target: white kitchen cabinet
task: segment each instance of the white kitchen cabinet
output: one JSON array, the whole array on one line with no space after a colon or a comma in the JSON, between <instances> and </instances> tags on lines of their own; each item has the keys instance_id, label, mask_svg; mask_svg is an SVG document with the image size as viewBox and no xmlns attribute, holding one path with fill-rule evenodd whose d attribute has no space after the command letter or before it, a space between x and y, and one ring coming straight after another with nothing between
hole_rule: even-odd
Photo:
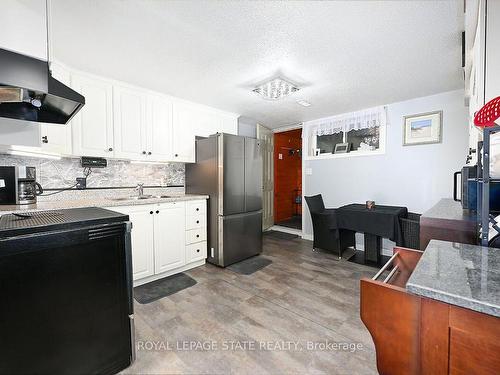
<instances>
[{"instance_id":1,"label":"white kitchen cabinet","mask_svg":"<svg viewBox=\"0 0 500 375\"><path fill-rule=\"evenodd\" d=\"M172 101L167 97L159 95L150 94L147 98L147 145L146 149L147 153L147 160L156 161L170 161L173 159L172 150L173 132L172 105Z\"/></svg>"},{"instance_id":2,"label":"white kitchen cabinet","mask_svg":"<svg viewBox=\"0 0 500 375\"><path fill-rule=\"evenodd\" d=\"M47 44L46 13L46 0L32 0L28 1L10 0L2 0L0 3L0 48L6 49L42 60L47 61Z\"/></svg>"},{"instance_id":3,"label":"white kitchen cabinet","mask_svg":"<svg viewBox=\"0 0 500 375\"><path fill-rule=\"evenodd\" d=\"M132 259L133 277L134 281L143 278L154 275L155 271L154 264L154 224L156 205L139 205L137 206L113 207L109 209L128 215L132 225L131 239L132 247Z\"/></svg>"},{"instance_id":4,"label":"white kitchen cabinet","mask_svg":"<svg viewBox=\"0 0 500 375\"><path fill-rule=\"evenodd\" d=\"M186 263L185 246L185 223L181 219L185 214L185 206L184 202L174 202L160 205L155 212L155 222L154 226L155 240L155 273L160 273L174 269L182 266Z\"/></svg>"},{"instance_id":5,"label":"white kitchen cabinet","mask_svg":"<svg viewBox=\"0 0 500 375\"><path fill-rule=\"evenodd\" d=\"M172 152L173 156L172 161L185 162L195 162L195 125L197 121L196 111L194 111L192 106L181 103L174 103L173 112Z\"/></svg>"},{"instance_id":6,"label":"white kitchen cabinet","mask_svg":"<svg viewBox=\"0 0 500 375\"><path fill-rule=\"evenodd\" d=\"M183 202L183 201L128 206L108 207L108 209L128 215L132 224L131 236L132 242L132 259L134 284L139 285L196 267L205 263L207 252L206 199L200 200ZM191 230L187 228L186 223L196 222L198 219L199 223L190 225Z\"/></svg>"},{"instance_id":7,"label":"white kitchen cabinet","mask_svg":"<svg viewBox=\"0 0 500 375\"><path fill-rule=\"evenodd\" d=\"M114 157L135 160L142 160L146 159L147 153L146 105L146 94L136 88L115 85L113 88L114 140L115 149L114 152Z\"/></svg>"},{"instance_id":8,"label":"white kitchen cabinet","mask_svg":"<svg viewBox=\"0 0 500 375\"><path fill-rule=\"evenodd\" d=\"M74 89L85 97L85 105L75 116L72 123L73 154L79 156L87 156L110 157L114 156L113 150L114 146L113 137L113 87L112 82L92 76L76 73L72 75L72 85Z\"/></svg>"}]
</instances>

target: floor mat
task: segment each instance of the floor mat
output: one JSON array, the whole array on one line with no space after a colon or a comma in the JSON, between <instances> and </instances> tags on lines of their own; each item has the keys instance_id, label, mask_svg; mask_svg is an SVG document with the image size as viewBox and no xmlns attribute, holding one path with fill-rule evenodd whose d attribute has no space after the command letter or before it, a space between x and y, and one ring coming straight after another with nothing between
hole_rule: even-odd
<instances>
[{"instance_id":1,"label":"floor mat","mask_svg":"<svg viewBox=\"0 0 500 375\"><path fill-rule=\"evenodd\" d=\"M247 259L229 266L226 268L234 272L245 275L249 275L267 266L272 263L272 260L265 258L261 256L254 256L254 257Z\"/></svg>"},{"instance_id":2,"label":"floor mat","mask_svg":"<svg viewBox=\"0 0 500 375\"><path fill-rule=\"evenodd\" d=\"M136 287L134 289L134 299L141 304L146 304L176 293L184 289L194 286L197 282L192 278L184 273L180 273Z\"/></svg>"},{"instance_id":3,"label":"floor mat","mask_svg":"<svg viewBox=\"0 0 500 375\"><path fill-rule=\"evenodd\" d=\"M298 235L284 232L272 230L268 230L270 231L265 231L263 234L268 237L277 239L288 240L292 240L300 237Z\"/></svg>"}]
</instances>

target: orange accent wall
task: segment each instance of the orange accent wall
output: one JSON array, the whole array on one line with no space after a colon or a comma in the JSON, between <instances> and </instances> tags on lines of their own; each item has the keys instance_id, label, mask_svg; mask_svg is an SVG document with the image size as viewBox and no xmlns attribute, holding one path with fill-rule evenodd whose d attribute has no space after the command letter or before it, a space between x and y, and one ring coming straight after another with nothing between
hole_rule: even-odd
<instances>
[{"instance_id":1,"label":"orange accent wall","mask_svg":"<svg viewBox=\"0 0 500 375\"><path fill-rule=\"evenodd\" d=\"M296 211L294 200L296 192L295 189L302 189L302 175L301 154L296 151L302 149L302 141L301 137L302 129L297 129L289 131L274 134L274 221L276 222L288 219L294 215ZM298 215L302 213L300 204L297 208ZM293 156L288 153L290 149L294 150ZM278 158L280 153L283 159Z\"/></svg>"}]
</instances>

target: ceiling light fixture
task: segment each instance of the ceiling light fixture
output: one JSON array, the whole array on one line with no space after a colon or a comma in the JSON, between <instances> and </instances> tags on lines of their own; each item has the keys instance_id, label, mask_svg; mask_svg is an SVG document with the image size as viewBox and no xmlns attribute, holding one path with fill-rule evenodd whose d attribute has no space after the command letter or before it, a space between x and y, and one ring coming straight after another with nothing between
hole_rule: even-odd
<instances>
[{"instance_id":1,"label":"ceiling light fixture","mask_svg":"<svg viewBox=\"0 0 500 375\"><path fill-rule=\"evenodd\" d=\"M311 103L305 100L301 100L303 99L295 101L298 102L296 103L302 106L307 107L311 106Z\"/></svg>"},{"instance_id":2,"label":"ceiling light fixture","mask_svg":"<svg viewBox=\"0 0 500 375\"><path fill-rule=\"evenodd\" d=\"M254 92L260 95L267 100L279 100L290 94L299 90L299 88L290 82L284 79L278 77L270 80L259 85L252 90Z\"/></svg>"}]
</instances>

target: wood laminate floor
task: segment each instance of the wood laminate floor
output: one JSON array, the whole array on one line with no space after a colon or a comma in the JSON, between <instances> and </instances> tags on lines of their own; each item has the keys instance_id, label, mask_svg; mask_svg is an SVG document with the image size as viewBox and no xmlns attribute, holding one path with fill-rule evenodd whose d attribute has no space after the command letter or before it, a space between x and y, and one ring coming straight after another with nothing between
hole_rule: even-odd
<instances>
[{"instance_id":1,"label":"wood laminate floor","mask_svg":"<svg viewBox=\"0 0 500 375\"><path fill-rule=\"evenodd\" d=\"M298 239L287 241L264 237L263 256L272 259L272 264L248 277L208 264L186 272L197 281L197 285L147 305L135 304L137 362L123 372L127 374L361 374L376 374L375 354L371 337L359 318L359 279L364 276L373 277L375 269L342 260L338 261L335 255L311 251L311 242Z\"/></svg>"}]
</instances>

